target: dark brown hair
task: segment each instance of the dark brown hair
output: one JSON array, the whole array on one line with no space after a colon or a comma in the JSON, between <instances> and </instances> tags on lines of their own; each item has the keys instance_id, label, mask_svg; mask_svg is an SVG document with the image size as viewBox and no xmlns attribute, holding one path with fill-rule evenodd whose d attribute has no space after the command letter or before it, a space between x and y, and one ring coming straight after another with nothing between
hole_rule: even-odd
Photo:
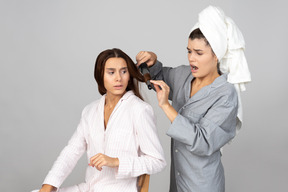
<instances>
[{"instance_id":1,"label":"dark brown hair","mask_svg":"<svg viewBox=\"0 0 288 192\"><path fill-rule=\"evenodd\" d=\"M95 79L98 85L98 90L101 95L105 95L107 91L104 86L104 72L106 61L110 58L122 58L126 61L129 74L130 74L130 78L127 86L126 91L128 91L132 90L136 96L143 100L139 90L139 86L138 81L144 82L144 78L142 74L140 72L135 64L129 56L121 50L116 48L112 48L114 49L108 49L101 52L98 56L95 63L94 76Z\"/></svg>"},{"instance_id":2,"label":"dark brown hair","mask_svg":"<svg viewBox=\"0 0 288 192\"><path fill-rule=\"evenodd\" d=\"M197 28L191 32L189 36L189 37L191 40L198 39L204 39L204 40L206 43L206 45L211 47L209 43L205 36L204 35L199 28ZM213 53L214 53L212 49L212 47L211 49Z\"/></svg>"},{"instance_id":3,"label":"dark brown hair","mask_svg":"<svg viewBox=\"0 0 288 192\"><path fill-rule=\"evenodd\" d=\"M189 36L189 37L191 40L198 39L203 39L205 41L206 45L210 47L212 51L213 54L215 55L215 54L210 44L202 32L199 28L197 28L191 32ZM220 69L220 63L218 59L217 62L217 71L220 76L222 73Z\"/></svg>"}]
</instances>

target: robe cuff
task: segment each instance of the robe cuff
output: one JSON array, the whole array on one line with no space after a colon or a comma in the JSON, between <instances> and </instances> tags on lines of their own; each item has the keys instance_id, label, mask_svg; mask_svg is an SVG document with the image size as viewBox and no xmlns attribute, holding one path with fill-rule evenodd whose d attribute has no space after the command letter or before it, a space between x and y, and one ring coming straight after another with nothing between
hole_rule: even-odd
<instances>
[{"instance_id":1,"label":"robe cuff","mask_svg":"<svg viewBox=\"0 0 288 192\"><path fill-rule=\"evenodd\" d=\"M57 180L57 177L52 178L54 177L46 177L43 183L44 184L52 185L53 186L57 188L57 192L60 187L62 183L61 180L60 182L58 178Z\"/></svg>"},{"instance_id":2,"label":"robe cuff","mask_svg":"<svg viewBox=\"0 0 288 192\"><path fill-rule=\"evenodd\" d=\"M156 63L150 67L149 68L150 74L152 79L155 79L158 73L159 74L161 72L162 68L162 63L157 60L156 59Z\"/></svg>"},{"instance_id":3,"label":"robe cuff","mask_svg":"<svg viewBox=\"0 0 288 192\"><path fill-rule=\"evenodd\" d=\"M120 179L129 177L131 174L131 169L132 165L130 165L134 162L129 161L129 158L125 157L118 157L119 161L119 165L118 170L116 174L116 179Z\"/></svg>"}]
</instances>

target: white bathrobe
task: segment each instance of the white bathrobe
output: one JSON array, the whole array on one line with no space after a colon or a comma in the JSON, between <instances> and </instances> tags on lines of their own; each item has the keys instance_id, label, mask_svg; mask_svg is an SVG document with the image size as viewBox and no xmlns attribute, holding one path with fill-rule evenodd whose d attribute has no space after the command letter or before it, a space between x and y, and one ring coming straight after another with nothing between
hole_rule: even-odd
<instances>
[{"instance_id":1,"label":"white bathrobe","mask_svg":"<svg viewBox=\"0 0 288 192\"><path fill-rule=\"evenodd\" d=\"M146 173L151 174L159 172L164 168L166 164L163 151L157 133L156 126L156 122L153 110L151 106L140 99L130 90L122 97L114 109L109 119L106 130L104 127L104 113L105 95L98 100L85 107L82 113L82 117L77 129L67 145L62 151L45 179L44 184L49 184L59 188L63 182L70 173L83 153L87 151L88 162L90 158L98 153L102 153L108 156L119 158L120 165L116 168L112 168L104 166L101 172L94 167L87 166L85 182L68 188L60 188L59 192L111 192L137 192L136 182L138 176Z\"/></svg>"}]
</instances>

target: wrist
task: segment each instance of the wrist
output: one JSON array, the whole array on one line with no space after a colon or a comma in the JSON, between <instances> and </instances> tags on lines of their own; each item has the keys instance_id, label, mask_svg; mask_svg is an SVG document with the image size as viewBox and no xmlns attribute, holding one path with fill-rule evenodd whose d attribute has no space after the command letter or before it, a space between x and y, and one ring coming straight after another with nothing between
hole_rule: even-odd
<instances>
[{"instance_id":1,"label":"wrist","mask_svg":"<svg viewBox=\"0 0 288 192\"><path fill-rule=\"evenodd\" d=\"M41 190L42 191L48 191L52 192L52 191L57 189L57 188L51 185L47 184L43 184Z\"/></svg>"},{"instance_id":2,"label":"wrist","mask_svg":"<svg viewBox=\"0 0 288 192\"><path fill-rule=\"evenodd\" d=\"M161 105L159 106L163 109L161 110L165 110L164 111L169 109L171 106L169 102Z\"/></svg>"},{"instance_id":3,"label":"wrist","mask_svg":"<svg viewBox=\"0 0 288 192\"><path fill-rule=\"evenodd\" d=\"M178 113L172 106L172 104L171 106L169 102L168 104L165 104L161 106L162 109L165 113L168 118L171 122L172 123L175 119L177 117Z\"/></svg>"},{"instance_id":4,"label":"wrist","mask_svg":"<svg viewBox=\"0 0 288 192\"><path fill-rule=\"evenodd\" d=\"M119 167L119 159L118 158L114 158L114 163L115 167Z\"/></svg>"}]
</instances>

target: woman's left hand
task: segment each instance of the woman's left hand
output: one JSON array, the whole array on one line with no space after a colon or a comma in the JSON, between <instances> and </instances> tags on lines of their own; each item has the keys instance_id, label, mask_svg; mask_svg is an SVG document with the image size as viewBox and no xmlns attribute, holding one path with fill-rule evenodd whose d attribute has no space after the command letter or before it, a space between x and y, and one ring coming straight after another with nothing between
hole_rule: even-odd
<instances>
[{"instance_id":1,"label":"woman's left hand","mask_svg":"<svg viewBox=\"0 0 288 192\"><path fill-rule=\"evenodd\" d=\"M108 156L101 153L99 153L94 156L90 158L90 162L89 166L95 167L97 170L101 171L103 166L114 167L118 167L119 165L119 159L117 158L113 158Z\"/></svg>"},{"instance_id":2,"label":"woman's left hand","mask_svg":"<svg viewBox=\"0 0 288 192\"><path fill-rule=\"evenodd\" d=\"M157 93L157 97L159 106L162 108L166 106L169 106L170 104L168 100L170 89L170 88L164 81L160 80L150 80L151 83L153 83Z\"/></svg>"}]
</instances>

